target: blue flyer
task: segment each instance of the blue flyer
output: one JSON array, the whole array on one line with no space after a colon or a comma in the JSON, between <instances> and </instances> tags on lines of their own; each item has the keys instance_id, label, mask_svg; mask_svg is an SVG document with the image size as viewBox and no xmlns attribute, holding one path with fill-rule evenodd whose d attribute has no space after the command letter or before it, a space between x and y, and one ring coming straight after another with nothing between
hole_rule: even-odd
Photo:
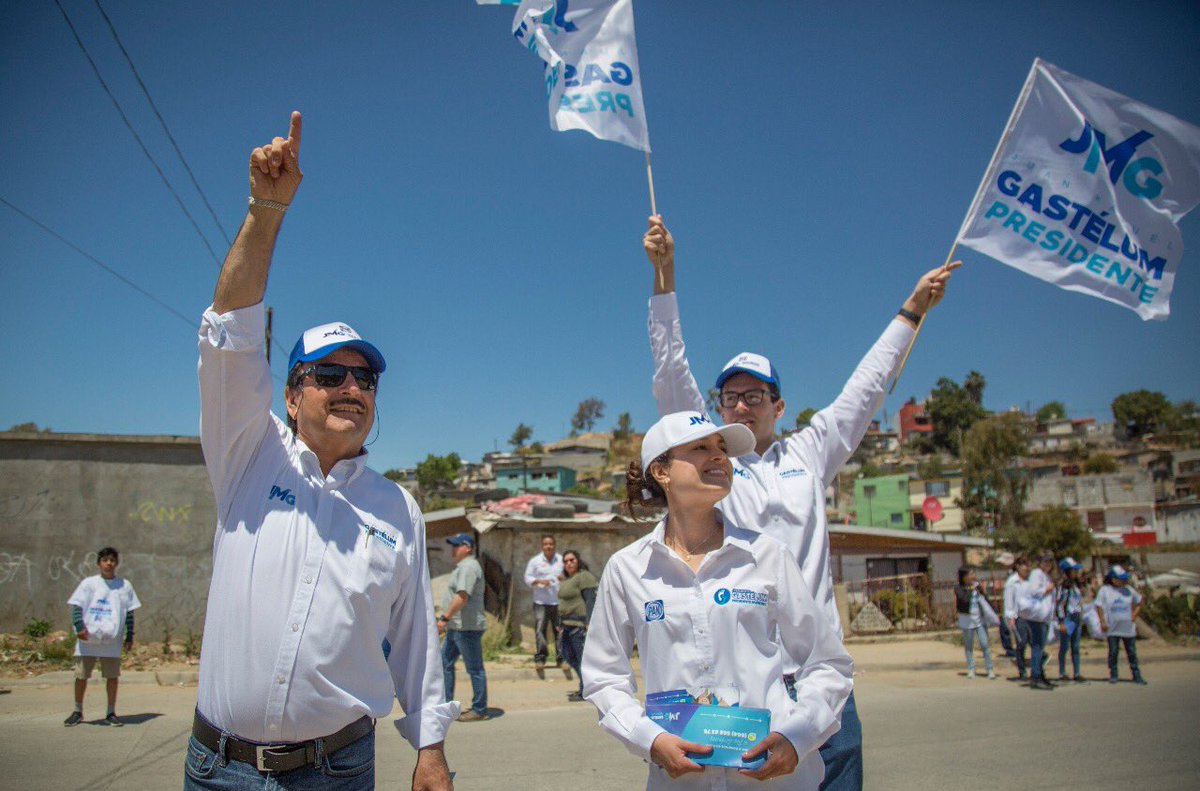
<instances>
[{"instance_id":1,"label":"blue flyer","mask_svg":"<svg viewBox=\"0 0 1200 791\"><path fill-rule=\"evenodd\" d=\"M688 754L697 764L736 768L756 769L765 762L765 756L751 762L744 762L741 758L742 753L758 745L770 732L770 711L765 709L669 702L653 703L648 695L646 709L648 717L670 733L690 742L713 746L713 752L706 756ZM658 693L660 697L671 693Z\"/></svg>"}]
</instances>

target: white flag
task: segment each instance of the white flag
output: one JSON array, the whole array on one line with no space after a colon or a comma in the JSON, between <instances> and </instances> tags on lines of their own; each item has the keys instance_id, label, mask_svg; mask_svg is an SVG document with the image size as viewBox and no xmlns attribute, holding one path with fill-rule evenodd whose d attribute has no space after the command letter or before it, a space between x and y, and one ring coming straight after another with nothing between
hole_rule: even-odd
<instances>
[{"instance_id":1,"label":"white flag","mask_svg":"<svg viewBox=\"0 0 1200 791\"><path fill-rule=\"evenodd\" d=\"M613 141L648 152L650 148L642 97L631 0L524 0L517 10L513 24L513 34L519 43L543 60L551 129L557 130L582 129L601 139Z\"/></svg>"},{"instance_id":2,"label":"white flag","mask_svg":"<svg viewBox=\"0 0 1200 791\"><path fill-rule=\"evenodd\" d=\"M958 235L958 242L1064 289L1088 294L1134 309L1144 320L1168 318L1169 298L1184 246L1177 221L1200 202L1200 128L1036 59L993 158Z\"/></svg>"}]
</instances>

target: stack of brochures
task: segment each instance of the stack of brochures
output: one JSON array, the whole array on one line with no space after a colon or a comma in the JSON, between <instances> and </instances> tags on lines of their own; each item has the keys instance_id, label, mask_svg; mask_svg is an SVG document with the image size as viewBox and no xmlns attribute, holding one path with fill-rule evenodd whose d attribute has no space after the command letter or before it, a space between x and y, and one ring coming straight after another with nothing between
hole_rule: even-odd
<instances>
[{"instance_id":1,"label":"stack of brochures","mask_svg":"<svg viewBox=\"0 0 1200 791\"><path fill-rule=\"evenodd\" d=\"M697 764L725 767L756 769L765 761L765 755L749 763L742 760L742 754L758 745L770 732L770 710L740 707L738 693L736 687L692 688L647 694L646 711L649 718L670 733L690 742L714 747L710 755L688 754Z\"/></svg>"}]
</instances>

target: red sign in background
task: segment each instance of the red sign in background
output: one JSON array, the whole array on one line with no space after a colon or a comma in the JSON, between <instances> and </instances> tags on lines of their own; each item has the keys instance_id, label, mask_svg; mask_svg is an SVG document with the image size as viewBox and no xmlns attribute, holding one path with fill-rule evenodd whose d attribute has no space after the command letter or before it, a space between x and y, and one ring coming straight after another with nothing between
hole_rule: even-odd
<instances>
[{"instance_id":1,"label":"red sign in background","mask_svg":"<svg viewBox=\"0 0 1200 791\"><path fill-rule=\"evenodd\" d=\"M922 508L922 512L928 521L935 522L943 518L944 514L943 507L937 497L930 495L923 500Z\"/></svg>"}]
</instances>

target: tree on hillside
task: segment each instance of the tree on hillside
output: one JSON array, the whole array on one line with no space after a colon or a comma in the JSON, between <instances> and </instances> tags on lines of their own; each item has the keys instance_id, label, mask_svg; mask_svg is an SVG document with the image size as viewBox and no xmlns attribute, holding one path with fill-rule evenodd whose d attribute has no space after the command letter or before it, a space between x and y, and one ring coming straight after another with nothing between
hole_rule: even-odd
<instances>
[{"instance_id":1,"label":"tree on hillside","mask_svg":"<svg viewBox=\"0 0 1200 791\"><path fill-rule=\"evenodd\" d=\"M9 428L7 432L16 433L52 433L51 427L39 428L35 422L28 422L14 425Z\"/></svg>"},{"instance_id":2,"label":"tree on hillside","mask_svg":"<svg viewBox=\"0 0 1200 791\"><path fill-rule=\"evenodd\" d=\"M1113 415L1118 427L1124 430L1129 437L1138 437L1154 431L1161 426L1165 427L1174 410L1169 400L1160 392L1148 391L1143 389L1118 395L1113 401L1111 407Z\"/></svg>"},{"instance_id":3,"label":"tree on hillside","mask_svg":"<svg viewBox=\"0 0 1200 791\"><path fill-rule=\"evenodd\" d=\"M986 386L986 381L983 375L976 371L972 370L968 374L963 383L963 389L972 402L981 407L982 405L983 392Z\"/></svg>"},{"instance_id":4,"label":"tree on hillside","mask_svg":"<svg viewBox=\"0 0 1200 791\"><path fill-rule=\"evenodd\" d=\"M803 429L811 423L812 417L819 411L810 407L805 407L797 416L795 422L795 426L797 430Z\"/></svg>"},{"instance_id":5,"label":"tree on hillside","mask_svg":"<svg viewBox=\"0 0 1200 791\"><path fill-rule=\"evenodd\" d=\"M533 428L520 422L507 442L518 452L533 435Z\"/></svg>"},{"instance_id":6,"label":"tree on hillside","mask_svg":"<svg viewBox=\"0 0 1200 791\"><path fill-rule=\"evenodd\" d=\"M612 435L613 441L623 441L629 438L635 431L630 413L628 412L623 412L618 417L617 423L613 430Z\"/></svg>"},{"instance_id":7,"label":"tree on hillside","mask_svg":"<svg viewBox=\"0 0 1200 791\"><path fill-rule=\"evenodd\" d=\"M969 390L948 377L940 378L927 403L927 409L933 424L932 440L935 446L949 451L958 456L963 434L987 414L981 405L983 377L973 370L967 377L973 389Z\"/></svg>"},{"instance_id":8,"label":"tree on hillside","mask_svg":"<svg viewBox=\"0 0 1200 791\"><path fill-rule=\"evenodd\" d=\"M1200 409L1194 401L1186 400L1174 405L1167 421L1172 440L1182 447L1196 447L1200 442Z\"/></svg>"},{"instance_id":9,"label":"tree on hillside","mask_svg":"<svg viewBox=\"0 0 1200 791\"><path fill-rule=\"evenodd\" d=\"M575 436L586 431L591 431L595 424L602 418L606 405L602 400L593 397L580 402L576 412L571 421L571 436Z\"/></svg>"},{"instance_id":10,"label":"tree on hillside","mask_svg":"<svg viewBox=\"0 0 1200 791\"><path fill-rule=\"evenodd\" d=\"M969 532L991 527L1021 525L1028 482L1025 473L1013 465L1028 452L1027 430L1021 415L1012 412L979 420L964 435L961 458L963 463L963 493L957 504L964 510L964 522Z\"/></svg>"},{"instance_id":11,"label":"tree on hillside","mask_svg":"<svg viewBox=\"0 0 1200 791\"><path fill-rule=\"evenodd\" d=\"M996 543L1014 554L1032 556L1045 551L1053 552L1056 558L1072 557L1078 560L1091 555L1093 540L1091 534L1083 524L1078 514L1064 506L1055 506L1027 514L1023 525L1007 525L996 533Z\"/></svg>"},{"instance_id":12,"label":"tree on hillside","mask_svg":"<svg viewBox=\"0 0 1200 791\"><path fill-rule=\"evenodd\" d=\"M416 477L422 492L427 493L452 484L461 469L461 460L457 453L452 452L444 456L437 456L433 454L428 454L425 460L416 465Z\"/></svg>"},{"instance_id":13,"label":"tree on hillside","mask_svg":"<svg viewBox=\"0 0 1200 791\"><path fill-rule=\"evenodd\" d=\"M919 462L916 471L919 479L924 480L930 480L944 477L945 472L941 457L935 454L926 459Z\"/></svg>"},{"instance_id":14,"label":"tree on hillside","mask_svg":"<svg viewBox=\"0 0 1200 791\"><path fill-rule=\"evenodd\" d=\"M1066 406L1061 402L1056 400L1048 402L1040 407L1036 413L1036 419L1039 423L1043 423L1053 420L1067 418Z\"/></svg>"},{"instance_id":15,"label":"tree on hillside","mask_svg":"<svg viewBox=\"0 0 1200 791\"><path fill-rule=\"evenodd\" d=\"M1082 466L1082 471L1086 474L1099 474L1114 473L1118 471L1119 467L1117 460L1111 455L1103 452L1098 452L1087 457Z\"/></svg>"}]
</instances>

